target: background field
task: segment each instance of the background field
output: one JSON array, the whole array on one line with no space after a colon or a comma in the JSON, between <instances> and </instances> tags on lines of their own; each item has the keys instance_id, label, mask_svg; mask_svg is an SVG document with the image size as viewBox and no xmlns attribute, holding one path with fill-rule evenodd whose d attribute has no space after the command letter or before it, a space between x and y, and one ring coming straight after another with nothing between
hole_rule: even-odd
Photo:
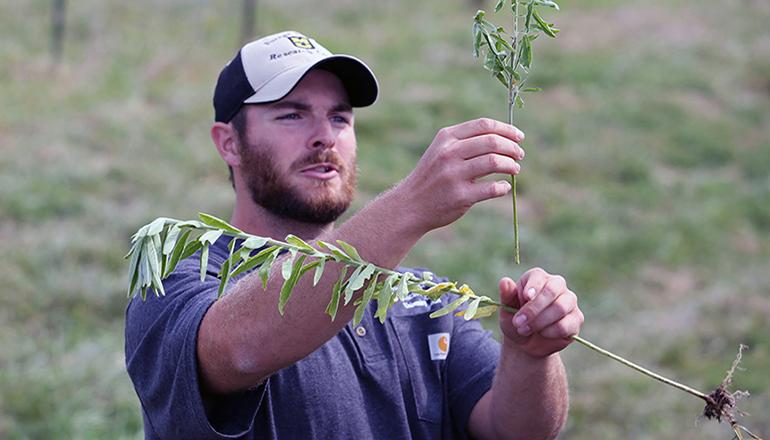
<instances>
[{"instance_id":1,"label":"background field","mask_svg":"<svg viewBox=\"0 0 770 440\"><path fill-rule=\"evenodd\" d=\"M527 132L525 168L519 181L523 266L513 265L510 198L481 204L456 224L427 235L406 261L472 285L477 292L495 296L498 279L538 265L567 278L587 317L582 336L706 393L719 385L742 343L749 346L733 387L752 392L739 406L753 416L740 420L764 438L770 437L770 16L769 0L563 0L561 12L546 15L562 31L556 40L536 40L532 83L545 91L530 96L515 122ZM213 118L211 95L218 72L239 48L240 2L217 0L69 0L63 57L56 66L50 51L51 0L0 2L0 439L142 439L140 407L124 368L122 337L127 265L124 259L132 232L160 215L187 220L202 211L229 219L233 198L226 171L207 134ZM264 0L257 5L257 34L296 28L331 48L364 58L378 74L383 92L376 106L357 112L361 175L356 207L407 175L440 127L483 116L506 119L503 91L471 57L470 21L478 6L470 0L294 1ZM572 407L563 439L731 439L730 428L696 418L703 408L700 400L648 379L575 344L563 353L571 379ZM506 14L490 14L490 21L509 27Z\"/></svg>"}]
</instances>

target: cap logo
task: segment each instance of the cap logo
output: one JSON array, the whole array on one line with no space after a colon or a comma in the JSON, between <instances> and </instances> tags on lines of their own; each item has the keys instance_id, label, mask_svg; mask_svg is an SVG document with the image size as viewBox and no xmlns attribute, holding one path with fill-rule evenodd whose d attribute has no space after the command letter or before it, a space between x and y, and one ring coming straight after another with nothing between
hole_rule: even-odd
<instances>
[{"instance_id":1,"label":"cap logo","mask_svg":"<svg viewBox=\"0 0 770 440\"><path fill-rule=\"evenodd\" d=\"M292 42L295 47L302 49L313 49L314 47L308 38L302 37L292 36L294 37L289 37L290 41Z\"/></svg>"}]
</instances>

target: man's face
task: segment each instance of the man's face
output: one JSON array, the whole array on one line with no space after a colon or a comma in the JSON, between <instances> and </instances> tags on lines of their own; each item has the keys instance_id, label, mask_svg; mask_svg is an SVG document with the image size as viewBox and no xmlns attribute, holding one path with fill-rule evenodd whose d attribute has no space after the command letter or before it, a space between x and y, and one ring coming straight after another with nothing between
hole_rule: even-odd
<instances>
[{"instance_id":1,"label":"man's face","mask_svg":"<svg viewBox=\"0 0 770 440\"><path fill-rule=\"evenodd\" d=\"M353 114L343 85L336 75L317 69L308 73L289 95L275 103L249 106L247 116L247 131L242 135L241 161L240 172L254 202L277 216L307 223L323 225L333 222L348 208L353 198L357 178L356 143L353 127Z\"/></svg>"}]
</instances>

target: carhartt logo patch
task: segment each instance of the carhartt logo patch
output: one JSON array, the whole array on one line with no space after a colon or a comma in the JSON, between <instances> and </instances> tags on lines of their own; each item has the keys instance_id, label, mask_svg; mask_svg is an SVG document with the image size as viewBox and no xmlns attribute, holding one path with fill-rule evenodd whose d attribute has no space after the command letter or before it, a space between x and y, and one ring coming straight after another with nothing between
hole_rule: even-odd
<instances>
[{"instance_id":1,"label":"carhartt logo patch","mask_svg":"<svg viewBox=\"0 0 770 440\"><path fill-rule=\"evenodd\" d=\"M450 342L450 333L437 333L435 334L428 335L429 348L430 352L431 360L442 360L446 359L448 354Z\"/></svg>"},{"instance_id":2,"label":"carhartt logo patch","mask_svg":"<svg viewBox=\"0 0 770 440\"><path fill-rule=\"evenodd\" d=\"M298 37L294 36L296 37L289 37L290 41L292 42L295 47L303 49L313 49L314 47L308 38L302 37Z\"/></svg>"}]
</instances>

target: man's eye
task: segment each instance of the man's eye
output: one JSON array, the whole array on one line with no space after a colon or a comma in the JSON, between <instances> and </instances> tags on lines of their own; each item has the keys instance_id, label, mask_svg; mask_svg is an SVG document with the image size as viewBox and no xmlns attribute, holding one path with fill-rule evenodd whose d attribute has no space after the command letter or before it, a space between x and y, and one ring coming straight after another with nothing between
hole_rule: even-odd
<instances>
[{"instance_id":1,"label":"man's eye","mask_svg":"<svg viewBox=\"0 0 770 440\"><path fill-rule=\"evenodd\" d=\"M348 119L342 116L334 116L333 118L332 116L332 121L338 123L344 123L342 124L348 123Z\"/></svg>"},{"instance_id":2,"label":"man's eye","mask_svg":"<svg viewBox=\"0 0 770 440\"><path fill-rule=\"evenodd\" d=\"M289 114L281 116L277 119L286 120L294 120L298 119L299 115L295 113L291 113L293 114Z\"/></svg>"}]
</instances>

